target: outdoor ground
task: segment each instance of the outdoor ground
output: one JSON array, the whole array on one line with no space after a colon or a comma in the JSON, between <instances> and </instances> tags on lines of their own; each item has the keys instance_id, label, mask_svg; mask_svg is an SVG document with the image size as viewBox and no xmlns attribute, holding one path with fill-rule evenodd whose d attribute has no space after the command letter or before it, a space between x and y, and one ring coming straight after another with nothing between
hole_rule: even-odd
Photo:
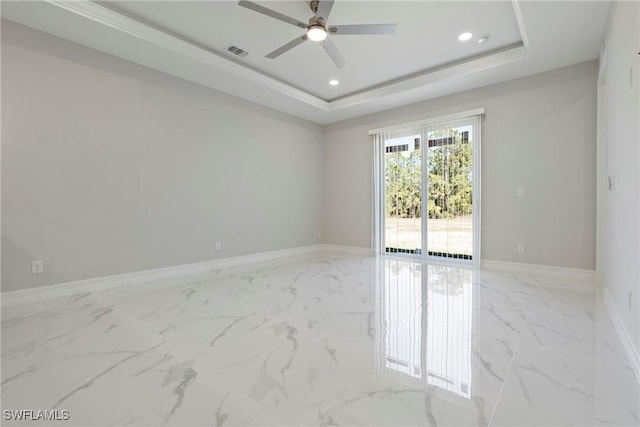
<instances>
[{"instance_id":1,"label":"outdoor ground","mask_svg":"<svg viewBox=\"0 0 640 427\"><path fill-rule=\"evenodd\" d=\"M472 216L462 216L452 219L428 219L428 251L472 255L473 241L473 223ZM421 218L397 218L385 217L386 239L385 246L406 249L415 249L421 247Z\"/></svg>"}]
</instances>

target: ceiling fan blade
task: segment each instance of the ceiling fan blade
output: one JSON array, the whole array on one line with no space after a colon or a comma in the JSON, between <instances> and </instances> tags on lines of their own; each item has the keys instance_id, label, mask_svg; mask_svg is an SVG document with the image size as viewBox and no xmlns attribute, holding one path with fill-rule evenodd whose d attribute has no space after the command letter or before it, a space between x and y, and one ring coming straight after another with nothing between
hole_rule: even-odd
<instances>
[{"instance_id":1,"label":"ceiling fan blade","mask_svg":"<svg viewBox=\"0 0 640 427\"><path fill-rule=\"evenodd\" d=\"M375 35L394 34L396 30L397 24L362 24L358 25L338 25L329 27L329 33L333 35L350 35L354 34L367 35Z\"/></svg>"},{"instance_id":2,"label":"ceiling fan blade","mask_svg":"<svg viewBox=\"0 0 640 427\"><path fill-rule=\"evenodd\" d=\"M332 60L338 68L344 67L345 63L344 58L335 45L331 40L327 38L322 42L322 46L328 55Z\"/></svg>"},{"instance_id":3,"label":"ceiling fan blade","mask_svg":"<svg viewBox=\"0 0 640 427\"><path fill-rule=\"evenodd\" d=\"M330 13L334 3L334 0L319 0L318 5L315 17L320 17L324 19L324 22L327 22Z\"/></svg>"},{"instance_id":4,"label":"ceiling fan blade","mask_svg":"<svg viewBox=\"0 0 640 427\"><path fill-rule=\"evenodd\" d=\"M268 16L304 29L308 28L306 23L301 22L296 19L282 14L276 11L272 10L250 1L240 0L238 5Z\"/></svg>"},{"instance_id":5,"label":"ceiling fan blade","mask_svg":"<svg viewBox=\"0 0 640 427\"><path fill-rule=\"evenodd\" d=\"M302 35L304 36L300 36L279 48L266 55L266 59L267 58L273 59L279 56L297 46L307 40L307 35Z\"/></svg>"}]
</instances>

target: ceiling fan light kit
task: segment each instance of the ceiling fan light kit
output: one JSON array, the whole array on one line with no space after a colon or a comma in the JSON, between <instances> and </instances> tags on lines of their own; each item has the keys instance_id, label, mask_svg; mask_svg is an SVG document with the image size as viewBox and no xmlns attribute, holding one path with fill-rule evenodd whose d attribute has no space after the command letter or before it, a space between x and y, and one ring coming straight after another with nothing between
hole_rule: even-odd
<instances>
[{"instance_id":1,"label":"ceiling fan light kit","mask_svg":"<svg viewBox=\"0 0 640 427\"><path fill-rule=\"evenodd\" d=\"M306 34L309 40L318 42L323 41L327 38L327 33L324 27L319 24L309 26Z\"/></svg>"},{"instance_id":2,"label":"ceiling fan light kit","mask_svg":"<svg viewBox=\"0 0 640 427\"><path fill-rule=\"evenodd\" d=\"M374 35L395 34L396 24L375 24L341 25L327 27L328 18L335 0L312 0L309 5L311 10L314 14L307 24L268 8L247 0L242 0L237 3L241 6L270 17L306 30L304 35L300 36L266 55L266 58L273 59L292 49L307 40L320 42L325 51L337 67L344 67L345 61L338 49L328 37L328 35Z\"/></svg>"}]
</instances>

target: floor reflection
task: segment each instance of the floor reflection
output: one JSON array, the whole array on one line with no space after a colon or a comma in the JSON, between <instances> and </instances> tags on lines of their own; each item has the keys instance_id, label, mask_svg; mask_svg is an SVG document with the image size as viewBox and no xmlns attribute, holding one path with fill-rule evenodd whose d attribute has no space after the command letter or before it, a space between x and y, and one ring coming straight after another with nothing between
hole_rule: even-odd
<instances>
[{"instance_id":1,"label":"floor reflection","mask_svg":"<svg viewBox=\"0 0 640 427\"><path fill-rule=\"evenodd\" d=\"M467 398L471 397L473 377L472 351L474 307L473 290L473 269L438 265L429 265L416 262L392 259L380 259L377 284L377 311L382 333L377 334L379 354L376 359L378 374L388 377L405 376L401 380L434 386Z\"/></svg>"},{"instance_id":2,"label":"floor reflection","mask_svg":"<svg viewBox=\"0 0 640 427\"><path fill-rule=\"evenodd\" d=\"M303 426L477 426L640 425L638 382L600 295L567 288L581 283L526 273L503 273L325 252L258 264L157 280L109 290L94 290L2 309L2 410L17 410L21 408L70 410L69 425L150 425ZM24 421L3 420L2 425L26 426Z\"/></svg>"}]
</instances>

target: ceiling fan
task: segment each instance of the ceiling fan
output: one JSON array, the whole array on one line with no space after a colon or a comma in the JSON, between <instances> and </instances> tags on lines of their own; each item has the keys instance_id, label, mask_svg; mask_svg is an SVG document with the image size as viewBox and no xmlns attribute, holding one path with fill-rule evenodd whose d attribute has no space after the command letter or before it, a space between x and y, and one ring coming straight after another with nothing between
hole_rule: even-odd
<instances>
[{"instance_id":1,"label":"ceiling fan","mask_svg":"<svg viewBox=\"0 0 640 427\"><path fill-rule=\"evenodd\" d=\"M307 24L285 15L250 1L241 0L238 5L293 25L306 30L305 34L298 37L266 55L267 58L273 59L294 48L307 40L321 42L325 51L338 68L345 64L345 60L333 42L329 39L327 35L374 35L395 34L396 24L368 24L327 26L328 18L335 0L314 0L310 2L310 8L314 14Z\"/></svg>"}]
</instances>

